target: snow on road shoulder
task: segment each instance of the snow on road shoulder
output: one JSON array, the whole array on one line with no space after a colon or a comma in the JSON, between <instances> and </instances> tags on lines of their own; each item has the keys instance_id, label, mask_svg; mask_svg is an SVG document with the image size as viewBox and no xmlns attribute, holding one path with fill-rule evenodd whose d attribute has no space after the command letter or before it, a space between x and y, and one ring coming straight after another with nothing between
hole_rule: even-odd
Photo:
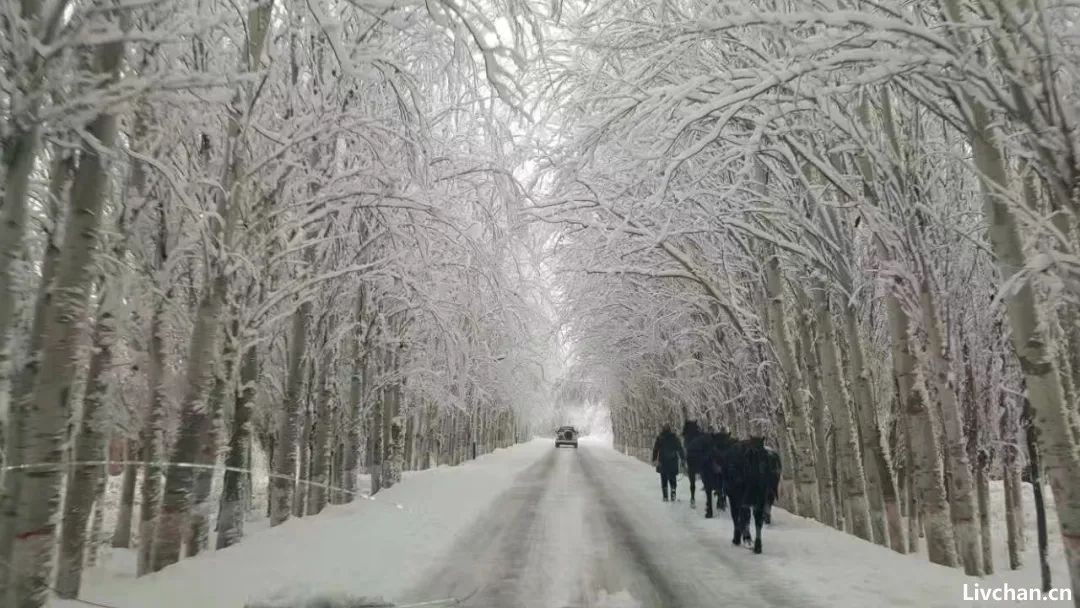
<instances>
[{"instance_id":1,"label":"snow on road shoulder","mask_svg":"<svg viewBox=\"0 0 1080 608\"><path fill-rule=\"evenodd\" d=\"M239 545L181 561L157 573L139 578L127 577L88 581L79 597L119 608L237 608L250 601L286 596L295 598L313 594L394 597L407 587L451 546L454 538L508 486L516 475L552 450L551 441L539 439L510 448L498 450L458 466L406 473L403 482L367 500L359 500L351 504L330 506L317 516L295 519L245 538ZM53 599L51 608L75 608L83 604Z\"/></svg>"},{"instance_id":2,"label":"snow on road shoulder","mask_svg":"<svg viewBox=\"0 0 1080 608\"><path fill-rule=\"evenodd\" d=\"M903 555L777 508L773 512L773 524L763 531L764 554L758 555L730 543L732 526L728 511L719 512L716 519L706 521L700 501L697 510L689 509L689 480L681 476L679 480L679 503L661 503L658 478L650 465L613 450L596 450L596 455L604 460L609 483L625 490L634 503L644 501L648 510L671 525L691 530L700 545L706 546L714 558L709 576L737 576L758 583L759 590L783 591L784 599L803 598L805 605L834 607L891 606L918 608L951 608L957 606L995 606L1029 605L1022 602L997 601L981 603L964 599L964 585L986 588L1007 584L1013 587L1038 587L1038 572L1034 570L1024 577L1019 571L981 578L968 577L960 570L929 563L923 555ZM738 557L734 571L720 560L732 555ZM1055 585L1068 586L1067 579L1055 579ZM1053 602L1038 602L1042 605L1066 605ZM1005 543L999 536L994 543Z\"/></svg>"}]
</instances>

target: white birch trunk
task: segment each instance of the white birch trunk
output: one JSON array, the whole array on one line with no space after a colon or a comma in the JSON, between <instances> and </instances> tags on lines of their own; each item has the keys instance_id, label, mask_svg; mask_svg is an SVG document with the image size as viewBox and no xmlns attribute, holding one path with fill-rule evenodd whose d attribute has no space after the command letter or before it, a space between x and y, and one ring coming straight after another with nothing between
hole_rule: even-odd
<instances>
[{"instance_id":1,"label":"white birch trunk","mask_svg":"<svg viewBox=\"0 0 1080 608\"><path fill-rule=\"evenodd\" d=\"M245 475L236 469L247 468L251 466L247 456L251 436L250 423L258 373L258 358L256 346L249 346L246 351L240 366L239 387L236 394L233 419L225 462L226 470L224 476L217 525L216 549L222 549L238 542L243 535L243 528L245 509L245 498L246 482Z\"/></svg>"},{"instance_id":2,"label":"white birch trunk","mask_svg":"<svg viewBox=\"0 0 1080 608\"><path fill-rule=\"evenodd\" d=\"M388 463L387 487L400 482L402 473L404 458L404 434L405 420L403 416L396 416L391 419L390 427L389 442Z\"/></svg>"},{"instance_id":3,"label":"white birch trunk","mask_svg":"<svg viewBox=\"0 0 1080 608\"><path fill-rule=\"evenodd\" d=\"M1019 477L1016 473L1014 465L1010 463L1010 458L1006 458L1003 464L1003 480L1005 499L1006 536L1010 570L1018 570L1023 564L1021 553L1022 547L1020 540L1019 524L1020 519L1017 515L1016 487L1019 482Z\"/></svg>"},{"instance_id":4,"label":"white birch trunk","mask_svg":"<svg viewBox=\"0 0 1080 608\"><path fill-rule=\"evenodd\" d=\"M311 515L318 514L326 505L326 492L325 487L330 481L328 473L330 428L331 424L330 409L331 390L328 381L330 361L329 357L325 357L319 373L318 389L316 395L317 403L315 417L315 431L312 443L312 457L310 484L308 490L308 498L307 513Z\"/></svg>"},{"instance_id":5,"label":"white birch trunk","mask_svg":"<svg viewBox=\"0 0 1080 608\"><path fill-rule=\"evenodd\" d=\"M207 441L213 422L205 400L213 375L221 301L213 292L223 286L215 285L206 287L211 293L206 294L200 303L191 338L185 382L187 388L181 411L181 420L177 439L170 458L171 463L195 463L202 442ZM195 474L194 469L184 466L172 466L166 468L164 491L154 539L154 547L151 568L155 572L179 560L185 523L190 512Z\"/></svg>"},{"instance_id":6,"label":"white birch trunk","mask_svg":"<svg viewBox=\"0 0 1080 608\"><path fill-rule=\"evenodd\" d=\"M898 379L901 379L901 392L904 399L906 413L910 422L910 440L915 478L929 558L932 562L952 567L957 565L956 548L943 478L942 464L939 455L939 444L927 406L928 398L922 373L910 351L912 338L909 319L894 296L890 295L887 300L887 306L894 345L894 362Z\"/></svg>"},{"instance_id":7,"label":"white birch trunk","mask_svg":"<svg viewBox=\"0 0 1080 608\"><path fill-rule=\"evenodd\" d=\"M85 559L85 568L92 568L96 566L100 548L103 544L103 532L105 504L105 494L107 487L107 475L103 474L99 476L93 502L93 509L88 539L89 545Z\"/></svg>"},{"instance_id":8,"label":"white birch trunk","mask_svg":"<svg viewBox=\"0 0 1080 608\"><path fill-rule=\"evenodd\" d=\"M942 412L945 435L945 449L951 474L951 514L959 552L966 574L976 576L982 573L981 556L981 541L977 524L977 511L974 484L963 431L963 423L951 375L951 365L946 344L942 336L935 302L929 283L924 278L921 287L922 311L927 332L928 350L930 354L931 377L934 382Z\"/></svg>"},{"instance_id":9,"label":"white birch trunk","mask_svg":"<svg viewBox=\"0 0 1080 608\"><path fill-rule=\"evenodd\" d=\"M17 445L13 439L25 433L26 408L30 406L30 394L33 388L33 379L37 369L36 361L44 335L45 310L50 299L51 287L57 268L57 260L62 235L60 226L64 223L67 189L74 171L74 153L62 153L58 150L50 171L49 198L49 215L54 227L45 249L33 312L33 320L30 330L30 339L24 349L29 358L13 383L8 380L13 370L2 362L4 355L0 347L0 402L11 396L9 407L0 403L0 412L7 411L8 427L3 429L6 445ZM8 564L11 559L15 512L15 502L20 490L22 474L0 475L4 485L0 497L0 560ZM21 464L21 456L17 449L4 449L5 467ZM0 589L6 589L9 570L0 568Z\"/></svg>"},{"instance_id":10,"label":"white birch trunk","mask_svg":"<svg viewBox=\"0 0 1080 608\"><path fill-rule=\"evenodd\" d=\"M1026 548L1026 539L1025 510L1023 498L1023 484L1019 448L1016 449L1016 458L1012 463L1009 470L1011 475L1016 479L1011 486L1013 494L1013 505L1014 503L1013 515L1017 532L1017 539L1020 551L1023 552ZM1026 432L1022 429L1018 429L1017 439L1022 442L1024 439L1023 434Z\"/></svg>"},{"instance_id":11,"label":"white birch trunk","mask_svg":"<svg viewBox=\"0 0 1080 608\"><path fill-rule=\"evenodd\" d=\"M76 465L69 470L64 498L55 587L56 593L62 598L76 598L80 589L86 541L87 524L94 502L96 490L105 473L103 465ZM101 427L106 387L104 373L111 365L115 332L114 321L110 312L106 308L98 319L93 340L94 353L91 358L81 420L74 442L72 456L75 463L103 460L105 442Z\"/></svg>"},{"instance_id":12,"label":"white birch trunk","mask_svg":"<svg viewBox=\"0 0 1080 608\"><path fill-rule=\"evenodd\" d=\"M308 481L310 474L310 468L311 428L313 415L311 411L310 399L305 395L303 408L300 417L299 436L297 442L297 465L295 475L292 509L293 517L305 517L309 486ZM308 374L308 394L314 390L314 381L313 374Z\"/></svg>"},{"instance_id":13,"label":"white birch trunk","mask_svg":"<svg viewBox=\"0 0 1080 608\"><path fill-rule=\"evenodd\" d=\"M877 415L870 384L869 371L866 366L862 339L858 329L858 322L855 310L850 306L844 308L846 337L849 349L854 389L858 403L857 410L860 423L865 468L874 470L873 478L880 495L881 517L873 516L872 520L875 526L875 540L880 544L889 546L900 554L905 552L904 528L896 486ZM868 488L872 508L876 509L874 493ZM868 471L867 476L869 487L871 475Z\"/></svg>"},{"instance_id":14,"label":"white birch trunk","mask_svg":"<svg viewBox=\"0 0 1080 608\"><path fill-rule=\"evenodd\" d=\"M62 202L74 165L71 154L61 156L57 155L50 172L49 200L50 214L54 227L45 250L34 308L34 318L30 331L30 339L25 348L30 359L13 384L10 380L12 373L10 362L6 363L3 345L4 338L0 335L0 402L11 397L9 405L0 404L0 412L6 412L9 425L3 429L5 446L16 446L19 436L25 433L26 408L30 407L30 394L37 367L35 359L40 351L44 334L45 310L49 300L51 284L56 272L56 261L61 239L59 227L63 222L64 214L62 208L67 201ZM20 490L22 474L7 475L0 473L0 479L4 483L0 499L0 561L10 563L14 530L15 502ZM0 445L4 453L4 465L8 467L23 464L18 450ZM0 568L0 589L7 589L8 570ZM0 318L0 325L14 321L14 309L10 309L7 320ZM10 283L0 289L15 287Z\"/></svg>"},{"instance_id":15,"label":"white birch trunk","mask_svg":"<svg viewBox=\"0 0 1080 608\"><path fill-rule=\"evenodd\" d=\"M990 506L989 479L987 465L979 465L976 474L976 479L982 554L982 574L989 575L994 573L992 542Z\"/></svg>"},{"instance_id":16,"label":"white birch trunk","mask_svg":"<svg viewBox=\"0 0 1080 608\"><path fill-rule=\"evenodd\" d=\"M844 497L846 521L854 535L872 542L873 536L862 461L851 411L849 398L840 368L840 359L837 351L835 329L830 309L828 292L821 285L813 291L819 335L817 341L818 357L822 364L822 375L825 398L831 410L836 444L836 456Z\"/></svg>"},{"instance_id":17,"label":"white birch trunk","mask_svg":"<svg viewBox=\"0 0 1080 608\"><path fill-rule=\"evenodd\" d=\"M194 470L194 480L191 496L191 502L183 534L186 556L191 557L197 555L209 545L209 530L211 511L210 495L212 491L213 480L218 457L220 428L223 422L221 418L226 396L226 387L232 383L234 348L230 340L224 351L223 374L214 378L206 406L208 410L205 414L209 419L195 456L195 463L203 466Z\"/></svg>"},{"instance_id":18,"label":"white birch trunk","mask_svg":"<svg viewBox=\"0 0 1080 608\"><path fill-rule=\"evenodd\" d=\"M129 548L131 544L131 537L132 517L134 509L134 499L137 482L138 465L130 464L124 464L123 470L118 511L114 532L111 541L111 546L115 548ZM125 446L124 460L131 461L137 459L137 450L132 450L132 442L128 441Z\"/></svg>"},{"instance_id":19,"label":"white birch trunk","mask_svg":"<svg viewBox=\"0 0 1080 608\"><path fill-rule=\"evenodd\" d=\"M849 306L843 306L843 312L845 339L847 349L855 416L858 423L861 441L860 452L862 457L871 522L873 530L873 542L888 547L889 537L885 521L884 487L888 471L883 471L879 461L881 457L881 441L875 408L870 389L854 310Z\"/></svg>"},{"instance_id":20,"label":"white birch trunk","mask_svg":"<svg viewBox=\"0 0 1080 608\"><path fill-rule=\"evenodd\" d=\"M907 536L908 544L907 553L917 553L919 549L919 541L921 528L919 524L921 504L919 500L916 459L912 445L912 424L906 410L906 397L909 391L898 382L901 402L900 413L904 427L904 438L907 462L906 470L908 493L906 498L908 507ZM894 346L894 361L896 360L895 345Z\"/></svg>"},{"instance_id":21,"label":"white birch trunk","mask_svg":"<svg viewBox=\"0 0 1080 608\"><path fill-rule=\"evenodd\" d=\"M769 311L769 320L774 338L774 344L784 372L790 410L785 417L792 432L793 451L795 455L794 471L797 513L815 519L821 519L818 484L815 475L814 458L809 421L807 417L806 391L800 368L794 358L793 346L787 328L783 297L783 286L778 257L774 255L767 260L765 267Z\"/></svg>"},{"instance_id":22,"label":"white birch trunk","mask_svg":"<svg viewBox=\"0 0 1080 608\"><path fill-rule=\"evenodd\" d=\"M22 258L26 226L30 180L39 153L41 130L39 113L43 97L41 91L46 75L46 55L36 50L51 45L63 24L63 15L67 9L67 1L44 3L39 0L22 0L18 5L18 15L13 2L5 30L11 37L12 52L7 58L15 62L10 72L15 77L6 102L7 137L0 143L3 183L0 211L0 412L6 412L13 403L9 403L12 353L9 335L15 321L16 284L12 267ZM0 504L0 559L9 560L12 549L14 518L13 500L17 500L17 492L9 493L7 488ZM7 588L7 569L0 569L0 590ZM16 433L24 433L26 429L4 429L7 439ZM18 464L12 460L12 450L5 450L6 465Z\"/></svg>"},{"instance_id":23,"label":"white birch trunk","mask_svg":"<svg viewBox=\"0 0 1080 608\"><path fill-rule=\"evenodd\" d=\"M365 296L364 289L359 289L356 298L355 324L357 329L352 339L351 359L352 365L348 404L343 477L344 499L348 503L354 501L359 463L360 431L363 424L362 409L362 397L364 386L364 373L366 366L366 353L363 329Z\"/></svg>"},{"instance_id":24,"label":"white birch trunk","mask_svg":"<svg viewBox=\"0 0 1080 608\"><path fill-rule=\"evenodd\" d=\"M828 415L822 390L821 377L821 367L813 348L811 329L814 325L813 314L809 308L804 308L800 325L801 344L800 357L805 363L810 388L815 449L816 457L815 463L819 484L823 522L837 528L838 517L834 500L835 492L835 482L832 475L827 438Z\"/></svg>"},{"instance_id":25,"label":"white birch trunk","mask_svg":"<svg viewBox=\"0 0 1080 608\"><path fill-rule=\"evenodd\" d=\"M273 466L274 477L270 481L270 525L277 526L287 520L292 514L293 493L295 489L292 481L296 473L297 461L297 441L303 385L304 365L307 337L307 330L311 309L311 301L304 301L293 316L288 364L286 392L278 427Z\"/></svg>"},{"instance_id":26,"label":"white birch trunk","mask_svg":"<svg viewBox=\"0 0 1080 608\"><path fill-rule=\"evenodd\" d=\"M153 542L161 491L161 469L157 462L164 450L164 421L166 397L164 383L165 353L163 320L165 300L157 297L151 317L147 369L148 392L150 396L150 403L140 438L140 458L143 462L143 482L140 494L141 501L139 517L137 575L141 576L151 571ZM164 225L165 220L163 215L159 221ZM159 206L159 210L164 215L164 208ZM159 243L163 250L165 245Z\"/></svg>"},{"instance_id":27,"label":"white birch trunk","mask_svg":"<svg viewBox=\"0 0 1080 608\"><path fill-rule=\"evenodd\" d=\"M382 487L383 445L384 439L382 418L384 409L381 404L381 389L378 395L373 395L373 402L370 415L367 421L368 429L367 437L369 460L368 465L370 481L370 494L376 494ZM450 438L447 448L452 450L453 442L453 428L446 434ZM447 457L451 464L456 464L453 460L454 456L453 452L449 450ZM453 420L453 413L446 424L451 424Z\"/></svg>"}]
</instances>

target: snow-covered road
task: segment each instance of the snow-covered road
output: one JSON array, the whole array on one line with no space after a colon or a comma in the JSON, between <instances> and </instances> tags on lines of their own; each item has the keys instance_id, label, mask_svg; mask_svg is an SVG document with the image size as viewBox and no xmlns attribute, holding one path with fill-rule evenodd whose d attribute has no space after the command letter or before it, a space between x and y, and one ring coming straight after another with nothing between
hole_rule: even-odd
<instances>
[{"instance_id":1,"label":"snow-covered road","mask_svg":"<svg viewBox=\"0 0 1080 608\"><path fill-rule=\"evenodd\" d=\"M763 555L730 544L731 524L728 512L719 512L717 519L705 520L702 511L689 509L687 479L679 477L679 502L662 503L658 479L650 466L601 444L582 441L581 449L554 449L516 477L512 486L492 503L403 599L415 602L447 597L468 598L462 605L471 608L702 608L714 606L765 607L858 607L875 605L926 608L965 606L1008 606L1011 602L982 603L963 599L964 586L992 582L966 577L961 571L931 564L916 555L901 555L776 508L773 525L765 528Z\"/></svg>"},{"instance_id":2,"label":"snow-covered road","mask_svg":"<svg viewBox=\"0 0 1080 608\"><path fill-rule=\"evenodd\" d=\"M557 449L522 473L514 485L459 539L440 567L406 598L415 601L445 597L469 598L463 605L474 608L649 607L687 607L720 605L755 606L815 606L812 601L753 575L754 560L748 550L731 546L726 540L729 522L722 513L714 534L697 534L693 528L674 524L689 509L685 493L677 503L662 503L658 482L652 493L643 493L640 483L624 484L627 474L640 479L640 465L600 445L583 443L580 449Z\"/></svg>"}]
</instances>

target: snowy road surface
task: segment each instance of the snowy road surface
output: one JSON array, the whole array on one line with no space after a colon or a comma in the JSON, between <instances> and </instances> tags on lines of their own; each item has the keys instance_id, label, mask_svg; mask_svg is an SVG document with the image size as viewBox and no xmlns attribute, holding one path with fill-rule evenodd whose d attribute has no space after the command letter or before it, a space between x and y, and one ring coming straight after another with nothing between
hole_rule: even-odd
<instances>
[{"instance_id":1,"label":"snowy road surface","mask_svg":"<svg viewBox=\"0 0 1080 608\"><path fill-rule=\"evenodd\" d=\"M613 469L637 466L606 447L583 443L579 449L557 449L522 473L513 487L496 501L454 546L441 568L434 572L406 599L415 601L446 597L468 598L463 605L473 608L651 607L760 606L815 606L811 600L753 576L754 561L749 551L729 545L726 513L716 523L715 534L698 535L689 527L668 524L689 510L686 494L676 503L661 502L659 484L644 496L638 483L627 487Z\"/></svg>"}]
</instances>

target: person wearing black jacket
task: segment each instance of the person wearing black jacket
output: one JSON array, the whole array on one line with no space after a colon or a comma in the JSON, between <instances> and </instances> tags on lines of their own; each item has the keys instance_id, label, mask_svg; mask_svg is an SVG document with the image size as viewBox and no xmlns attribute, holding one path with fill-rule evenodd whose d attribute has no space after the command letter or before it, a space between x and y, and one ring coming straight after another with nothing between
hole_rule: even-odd
<instances>
[{"instance_id":1,"label":"person wearing black jacket","mask_svg":"<svg viewBox=\"0 0 1080 608\"><path fill-rule=\"evenodd\" d=\"M656 469L661 478L663 501L669 501L669 486L670 488L670 501L676 501L676 483L680 461L685 462L686 456L682 445L678 437L673 432L670 424L665 423L655 441L652 454L652 460L656 465Z\"/></svg>"}]
</instances>

